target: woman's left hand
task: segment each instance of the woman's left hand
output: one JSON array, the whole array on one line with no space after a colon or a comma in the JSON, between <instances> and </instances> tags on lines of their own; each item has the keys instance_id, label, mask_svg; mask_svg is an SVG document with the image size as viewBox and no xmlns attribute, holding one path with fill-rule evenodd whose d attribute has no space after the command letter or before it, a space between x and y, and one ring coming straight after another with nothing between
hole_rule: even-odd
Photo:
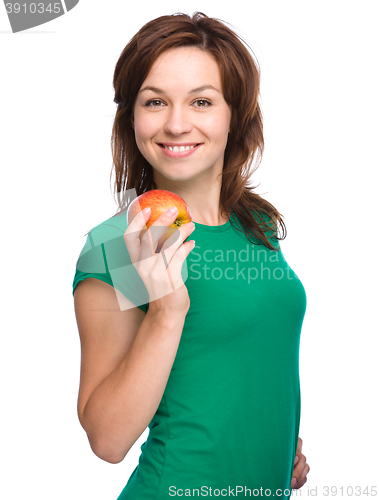
<instances>
[{"instance_id":1,"label":"woman's left hand","mask_svg":"<svg viewBox=\"0 0 379 500\"><path fill-rule=\"evenodd\" d=\"M307 481L307 475L310 469L309 465L306 462L306 457L301 453L303 442L299 436L293 472L293 477L291 483L291 489L298 489L302 487ZM297 482L294 484L294 480Z\"/></svg>"}]
</instances>

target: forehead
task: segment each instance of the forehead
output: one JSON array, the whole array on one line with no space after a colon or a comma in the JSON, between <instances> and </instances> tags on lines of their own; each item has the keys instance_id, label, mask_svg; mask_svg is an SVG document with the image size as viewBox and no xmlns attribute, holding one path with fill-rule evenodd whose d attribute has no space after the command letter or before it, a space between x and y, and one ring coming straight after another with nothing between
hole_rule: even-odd
<instances>
[{"instance_id":1,"label":"forehead","mask_svg":"<svg viewBox=\"0 0 379 500\"><path fill-rule=\"evenodd\" d=\"M152 66L144 82L151 84L155 83L158 87L158 80L162 86L164 81L168 85L174 81L186 87L190 86L192 87L206 84L221 85L221 78L218 64L211 54L196 47L178 47L166 51L159 56Z\"/></svg>"}]
</instances>

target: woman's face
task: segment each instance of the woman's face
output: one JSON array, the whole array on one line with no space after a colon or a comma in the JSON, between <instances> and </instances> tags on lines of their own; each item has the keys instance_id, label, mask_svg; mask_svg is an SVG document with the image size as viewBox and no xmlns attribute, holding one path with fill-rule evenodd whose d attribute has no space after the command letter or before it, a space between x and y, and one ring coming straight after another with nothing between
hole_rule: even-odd
<instances>
[{"instance_id":1,"label":"woman's face","mask_svg":"<svg viewBox=\"0 0 379 500\"><path fill-rule=\"evenodd\" d=\"M223 98L219 68L215 60L206 52L194 47L180 47L166 51L156 60L138 93L134 109L134 126L136 142L141 153L155 170L154 175L155 179L161 176L175 181L196 180L203 182L211 181L222 170L231 117L231 108Z\"/></svg>"}]
</instances>

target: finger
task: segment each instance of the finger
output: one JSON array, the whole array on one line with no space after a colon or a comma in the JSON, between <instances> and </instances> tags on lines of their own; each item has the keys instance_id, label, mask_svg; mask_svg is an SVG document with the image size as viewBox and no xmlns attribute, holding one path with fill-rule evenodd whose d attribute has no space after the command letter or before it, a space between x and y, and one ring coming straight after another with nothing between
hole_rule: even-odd
<instances>
[{"instance_id":1,"label":"finger","mask_svg":"<svg viewBox=\"0 0 379 500\"><path fill-rule=\"evenodd\" d=\"M294 490L298 488L299 481L306 462L305 461L305 457L301 453L298 463L294 467L292 475L291 486ZM296 481L294 486L293 484L294 480Z\"/></svg>"},{"instance_id":2,"label":"finger","mask_svg":"<svg viewBox=\"0 0 379 500\"><path fill-rule=\"evenodd\" d=\"M305 479L295 488L293 489L299 489L304 486L304 485L307 481L307 477L305 477Z\"/></svg>"},{"instance_id":3,"label":"finger","mask_svg":"<svg viewBox=\"0 0 379 500\"><path fill-rule=\"evenodd\" d=\"M141 247L141 241L139 237L142 229L146 228L146 223L149 219L151 215L151 210L146 212L142 211L137 214L128 226L127 230L125 232L123 237L129 253L131 260L133 264L139 261L140 257Z\"/></svg>"},{"instance_id":4,"label":"finger","mask_svg":"<svg viewBox=\"0 0 379 500\"><path fill-rule=\"evenodd\" d=\"M297 489L301 487L301 481L303 480L307 473L307 471L304 472L305 466L309 464L306 464L306 457L302 453L297 464L294 468L293 471L293 477L291 482L291 486L293 489ZM296 484L293 486L292 482L294 478L296 480Z\"/></svg>"},{"instance_id":5,"label":"finger","mask_svg":"<svg viewBox=\"0 0 379 500\"><path fill-rule=\"evenodd\" d=\"M297 449L296 454L296 455L300 456L302 452L303 441L299 436L298 441Z\"/></svg>"},{"instance_id":6,"label":"finger","mask_svg":"<svg viewBox=\"0 0 379 500\"><path fill-rule=\"evenodd\" d=\"M301 460L302 468L300 471L297 482L302 485L304 484L306 477L310 469L309 465L306 463L306 459L305 455L302 455Z\"/></svg>"},{"instance_id":7,"label":"finger","mask_svg":"<svg viewBox=\"0 0 379 500\"><path fill-rule=\"evenodd\" d=\"M177 249L169 263L167 271L171 277L172 285L175 290L184 284L183 281L181 272L184 262L189 254L193 249L195 245L192 240L184 243Z\"/></svg>"},{"instance_id":8,"label":"finger","mask_svg":"<svg viewBox=\"0 0 379 500\"><path fill-rule=\"evenodd\" d=\"M155 254L160 238L166 233L170 233L173 228L169 227L175 222L178 212L176 208L175 214L169 213L170 208L175 208L177 207L171 207L164 212L160 216L150 227L143 236L141 242L141 247L140 260L148 258Z\"/></svg>"},{"instance_id":9,"label":"finger","mask_svg":"<svg viewBox=\"0 0 379 500\"><path fill-rule=\"evenodd\" d=\"M302 473L301 474L299 478L297 488L301 488L307 481L307 475L310 470L310 468L308 464L306 463Z\"/></svg>"},{"instance_id":10,"label":"finger","mask_svg":"<svg viewBox=\"0 0 379 500\"><path fill-rule=\"evenodd\" d=\"M173 256L177 250L185 241L194 230L196 226L191 222L186 224L185 224L178 229L174 231L172 235L165 241L161 248L161 252L164 253L167 262L170 262Z\"/></svg>"}]
</instances>

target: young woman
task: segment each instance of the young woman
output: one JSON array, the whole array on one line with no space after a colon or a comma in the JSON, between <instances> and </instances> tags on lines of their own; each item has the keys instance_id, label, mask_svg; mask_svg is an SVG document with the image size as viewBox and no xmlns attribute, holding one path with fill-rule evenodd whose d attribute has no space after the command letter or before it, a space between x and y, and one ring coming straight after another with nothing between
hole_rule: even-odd
<instances>
[{"instance_id":1,"label":"young woman","mask_svg":"<svg viewBox=\"0 0 379 500\"><path fill-rule=\"evenodd\" d=\"M76 314L82 351L78 414L95 455L111 463L120 463L148 425L150 434L141 448L140 460L118 499L162 500L177 496L269 496L289 498L292 487L299 488L306 482L309 469L298 434L300 421L299 346L307 296L299 279L286 262L278 242L277 223L286 228L279 212L248 185L254 155L262 155L264 143L259 96L259 69L242 40L222 22L197 12L192 18L183 14L161 17L146 24L124 48L114 72L115 101L118 105L112 136L119 213L91 230L77 264L73 288ZM126 214L132 191L137 195L160 188L181 196L188 205L194 224L183 224L156 253L158 240L177 217L177 212L162 214L140 241L139 236L152 213L140 214L127 225ZM169 293L161 294L162 284L170 282L176 284ZM138 294L137 280L148 294ZM187 278L183 279L184 264L188 265Z\"/></svg>"}]
</instances>

